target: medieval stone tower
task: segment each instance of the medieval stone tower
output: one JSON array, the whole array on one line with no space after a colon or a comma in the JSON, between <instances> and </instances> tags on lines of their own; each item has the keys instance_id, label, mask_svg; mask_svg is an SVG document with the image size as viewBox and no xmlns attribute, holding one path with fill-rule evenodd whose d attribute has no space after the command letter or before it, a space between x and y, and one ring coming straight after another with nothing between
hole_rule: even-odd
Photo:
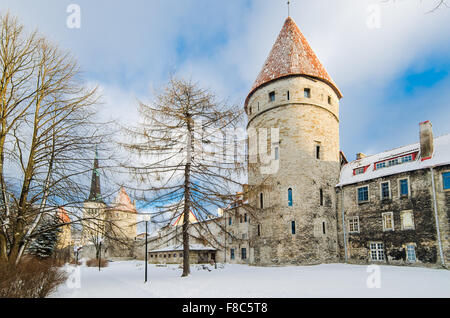
<instances>
[{"instance_id":1,"label":"medieval stone tower","mask_svg":"<svg viewBox=\"0 0 450 318\"><path fill-rule=\"evenodd\" d=\"M269 170L270 163L262 162L259 155L257 162L249 165L249 184L252 189L250 203L257 208L252 223L250 246L250 262L259 265L286 264L313 264L337 261L336 199L334 187L338 182L340 167L339 128L339 101L343 96L318 59L292 18L288 17L270 53L245 102L245 109L248 115L249 149L255 148L256 139L251 137L251 131L258 131L258 150L264 152L265 141L272 160L272 166ZM271 132L272 128L279 129L279 139ZM267 129L267 140L260 134L263 128Z\"/></svg>"}]
</instances>

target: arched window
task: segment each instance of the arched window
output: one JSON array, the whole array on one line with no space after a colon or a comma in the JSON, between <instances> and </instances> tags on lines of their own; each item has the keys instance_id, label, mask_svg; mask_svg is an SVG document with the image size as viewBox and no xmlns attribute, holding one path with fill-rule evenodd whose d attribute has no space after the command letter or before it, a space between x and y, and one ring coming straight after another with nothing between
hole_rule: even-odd
<instances>
[{"instance_id":1,"label":"arched window","mask_svg":"<svg viewBox=\"0 0 450 318\"><path fill-rule=\"evenodd\" d=\"M260 208L263 209L264 207L263 197L263 193L260 193Z\"/></svg>"},{"instance_id":2,"label":"arched window","mask_svg":"<svg viewBox=\"0 0 450 318\"><path fill-rule=\"evenodd\" d=\"M289 188L288 191L288 206L293 206L293 201L292 188Z\"/></svg>"}]
</instances>

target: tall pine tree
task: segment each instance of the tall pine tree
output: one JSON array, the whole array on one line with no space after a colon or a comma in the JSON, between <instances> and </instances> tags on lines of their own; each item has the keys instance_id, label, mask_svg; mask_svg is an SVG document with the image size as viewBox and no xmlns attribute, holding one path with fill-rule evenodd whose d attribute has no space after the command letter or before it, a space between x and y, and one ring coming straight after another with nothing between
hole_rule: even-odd
<instances>
[{"instance_id":1,"label":"tall pine tree","mask_svg":"<svg viewBox=\"0 0 450 318\"><path fill-rule=\"evenodd\" d=\"M61 232L61 228L58 226L61 221L58 217L51 216L44 219L37 229L38 234L35 239L31 242L28 250L29 254L36 256L40 258L47 258L52 256L56 248L58 240L59 233Z\"/></svg>"}]
</instances>

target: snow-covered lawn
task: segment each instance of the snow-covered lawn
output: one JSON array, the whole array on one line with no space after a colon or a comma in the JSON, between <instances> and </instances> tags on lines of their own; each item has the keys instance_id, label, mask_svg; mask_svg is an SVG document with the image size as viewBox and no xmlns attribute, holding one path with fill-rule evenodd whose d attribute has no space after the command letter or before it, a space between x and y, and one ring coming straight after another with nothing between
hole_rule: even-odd
<instances>
[{"instance_id":1,"label":"snow-covered lawn","mask_svg":"<svg viewBox=\"0 0 450 318\"><path fill-rule=\"evenodd\" d=\"M111 262L107 268L98 269L79 266L79 275L75 271L68 283L60 287L51 297L150 297L179 298L202 297L270 298L275 297L285 298L302 297L450 297L450 271L445 270L388 266L380 266L381 288L367 288L367 279L372 274L367 272L367 266L339 264L327 264L314 266L262 267L252 267L244 265L234 265L226 264L223 268L215 269L210 266L211 271L203 270L197 265L191 265L191 276L182 279L179 266L158 267L150 264L148 268L149 282L144 285L144 261L122 261L120 262ZM67 266L67 270L72 270L74 266ZM80 284L76 286L78 276Z\"/></svg>"}]
</instances>

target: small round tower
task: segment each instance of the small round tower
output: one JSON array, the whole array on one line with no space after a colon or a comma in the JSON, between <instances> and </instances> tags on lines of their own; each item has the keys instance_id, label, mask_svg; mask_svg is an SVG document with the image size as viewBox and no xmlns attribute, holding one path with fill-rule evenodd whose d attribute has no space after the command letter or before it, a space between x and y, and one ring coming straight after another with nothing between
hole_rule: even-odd
<instances>
[{"instance_id":1,"label":"small round tower","mask_svg":"<svg viewBox=\"0 0 450 318\"><path fill-rule=\"evenodd\" d=\"M262 265L283 264L315 264L337 260L336 205L334 186L338 183L340 166L339 125L339 101L343 96L318 59L292 18L288 17L270 53L245 102L245 109L248 116L249 149L258 149L258 159L250 159L248 175L252 191L250 201L256 209L256 218L253 218L251 237L250 263ZM264 145L266 141L271 163L263 160ZM278 130L278 141L275 134L270 132L274 129ZM265 128L267 132L267 140L263 140ZM253 138L256 131L258 138Z\"/></svg>"}]
</instances>

